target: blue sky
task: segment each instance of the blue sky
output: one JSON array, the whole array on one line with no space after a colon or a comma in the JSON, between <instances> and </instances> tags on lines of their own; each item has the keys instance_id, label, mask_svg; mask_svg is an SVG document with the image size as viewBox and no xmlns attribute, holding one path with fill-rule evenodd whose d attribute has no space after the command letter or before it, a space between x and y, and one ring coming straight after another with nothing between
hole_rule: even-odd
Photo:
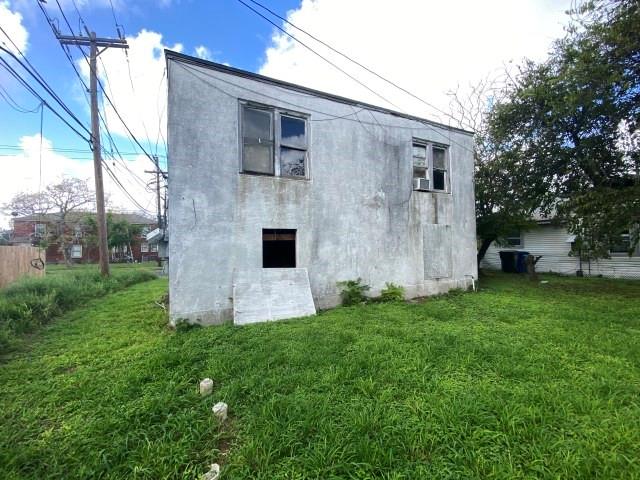
<instances>
[{"instance_id":1,"label":"blue sky","mask_svg":"<svg viewBox=\"0 0 640 480\"><path fill-rule=\"evenodd\" d=\"M116 1L116 17L128 36L145 29L162 33L166 45L183 44L185 53L193 54L196 47L203 45L210 50L215 60L229 63L240 68L256 71L264 61L265 51L270 42L272 27L234 0L206 1L185 1L163 2L150 0L138 2L126 8ZM79 82L41 13L33 1L11 4L12 9L23 14L23 23L29 33L27 57L75 113L89 124L87 104L80 90ZM39 129L39 115L18 113L0 99L0 117L2 121L0 132L0 145L18 145L20 137L37 133ZM101 36L118 36L109 2L96 2L90 7L77 1L83 20ZM86 149L86 144L47 111L44 136L53 140L55 145L66 148ZM11 95L21 106L31 109L38 106L37 100L2 72L0 76L0 84L9 89ZM78 16L71 2L61 2L71 25L78 30ZM51 16L57 20L61 29L67 30L60 13L55 7L55 0L48 0L48 9ZM298 1L274 1L272 7L283 13L297 6ZM121 144L128 152L132 148L130 142L126 141ZM80 58L80 52L76 48L72 52L75 59Z\"/></svg>"},{"instance_id":2,"label":"blue sky","mask_svg":"<svg viewBox=\"0 0 640 480\"><path fill-rule=\"evenodd\" d=\"M434 110L396 90L306 37L304 41L390 100L403 111L444 122L450 121L437 111L450 111L448 92L456 90L463 92L482 79L504 77L504 69L512 69L525 58L544 59L552 41L562 35L571 0L451 0L444 2L413 0L275 0L266 2L271 9L438 107ZM166 133L166 86L162 50L167 47L303 85L380 105L381 100L331 67L235 0L112 0L118 23L122 25L130 46L128 65L122 50L111 49L101 55L98 67L103 81L118 110L147 151L163 156ZM40 186L39 164L42 157L42 184L46 185L65 175L94 180L88 145L45 109L42 143L39 134L39 113L18 113L0 97L0 206L20 191L36 191ZM22 48L31 62L88 128L89 108L80 83L38 7L37 0L0 0L0 24ZM124 161L107 160L130 194L149 212L153 209L153 194L145 189L150 162L131 141L112 108L107 103L102 112ZM76 5L84 21L100 36L117 36L110 0L58 0L75 32L80 29ZM39 103L0 67L0 85L21 108L34 109ZM105 187L114 209L141 210L108 178ZM69 33L55 0L47 0L47 11L65 33ZM77 48L70 50L79 69L86 75L88 67ZM296 35L304 36L274 18L274 22ZM0 227L8 224L8 217L0 215ZM0 45L9 41L0 32Z\"/></svg>"}]
</instances>

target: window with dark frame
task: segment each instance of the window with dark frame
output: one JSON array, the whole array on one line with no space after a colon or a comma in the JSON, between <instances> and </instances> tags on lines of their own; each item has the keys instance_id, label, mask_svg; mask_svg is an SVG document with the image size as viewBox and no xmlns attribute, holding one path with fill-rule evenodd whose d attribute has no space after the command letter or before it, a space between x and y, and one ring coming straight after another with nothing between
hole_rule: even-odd
<instances>
[{"instance_id":1,"label":"window with dark frame","mask_svg":"<svg viewBox=\"0 0 640 480\"><path fill-rule=\"evenodd\" d=\"M243 148L242 169L246 172L258 173L274 175L273 147L274 143L273 120L273 115L271 111L252 107L245 105L242 110L242 126Z\"/></svg>"},{"instance_id":2,"label":"window with dark frame","mask_svg":"<svg viewBox=\"0 0 640 480\"><path fill-rule=\"evenodd\" d=\"M630 234L627 232L620 234L615 244L614 242L610 247L609 250L611 254L626 254L628 255L631 248L631 243Z\"/></svg>"},{"instance_id":3,"label":"window with dark frame","mask_svg":"<svg viewBox=\"0 0 640 480\"><path fill-rule=\"evenodd\" d=\"M241 121L242 143L242 171L246 173L252 173L293 178L307 178L308 146L308 131L307 120L304 116L282 111L275 108L243 104Z\"/></svg>"},{"instance_id":4,"label":"window with dark frame","mask_svg":"<svg viewBox=\"0 0 640 480\"><path fill-rule=\"evenodd\" d=\"M447 171L448 171L446 158L447 152L445 148L437 146L432 146L432 159L433 181L433 190L442 191L447 191Z\"/></svg>"},{"instance_id":5,"label":"window with dark frame","mask_svg":"<svg viewBox=\"0 0 640 480\"><path fill-rule=\"evenodd\" d=\"M430 142L414 139L412 143L413 176L414 180L414 188L417 190L427 190L437 192L444 192L448 193L450 191L449 168L449 156L448 147L430 143ZM427 182L416 183L423 179ZM428 185L428 187L422 187L422 185Z\"/></svg>"},{"instance_id":6,"label":"window with dark frame","mask_svg":"<svg viewBox=\"0 0 640 480\"><path fill-rule=\"evenodd\" d=\"M412 146L413 156L413 178L422 178L429 179L428 171L427 150L427 145L414 142Z\"/></svg>"},{"instance_id":7,"label":"window with dark frame","mask_svg":"<svg viewBox=\"0 0 640 480\"><path fill-rule=\"evenodd\" d=\"M263 268L296 268L296 229L262 229L262 242Z\"/></svg>"}]
</instances>

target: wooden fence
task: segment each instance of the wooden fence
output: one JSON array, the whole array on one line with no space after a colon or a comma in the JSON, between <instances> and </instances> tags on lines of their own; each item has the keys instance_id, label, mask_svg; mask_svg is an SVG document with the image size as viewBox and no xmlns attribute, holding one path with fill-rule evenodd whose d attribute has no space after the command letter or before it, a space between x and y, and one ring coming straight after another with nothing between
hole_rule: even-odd
<instances>
[{"instance_id":1,"label":"wooden fence","mask_svg":"<svg viewBox=\"0 0 640 480\"><path fill-rule=\"evenodd\" d=\"M44 268L44 264L40 264L43 268L39 269L32 266L32 260L39 259L39 250L37 247L25 246L0 246L0 288L3 288L13 282L24 276L44 276L45 272ZM44 250L41 255L44 262Z\"/></svg>"}]
</instances>

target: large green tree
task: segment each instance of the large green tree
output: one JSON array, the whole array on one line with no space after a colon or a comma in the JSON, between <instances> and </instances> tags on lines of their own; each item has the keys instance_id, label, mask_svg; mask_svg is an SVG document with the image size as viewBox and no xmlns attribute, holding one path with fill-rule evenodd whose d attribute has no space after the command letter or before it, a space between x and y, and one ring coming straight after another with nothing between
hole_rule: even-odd
<instances>
[{"instance_id":1,"label":"large green tree","mask_svg":"<svg viewBox=\"0 0 640 480\"><path fill-rule=\"evenodd\" d=\"M492 242L502 240L515 231L531 228L534 224L531 217L539 203L536 196L527 189L521 188L522 182L517 176L517 157L501 151L500 146L494 141L488 120L495 105L503 101L507 91L508 72L504 72L502 76L483 79L463 92L459 90L449 93L451 99L450 108L452 117L457 119L459 128L465 128L474 132L474 151L476 233L478 241L477 261L479 266Z\"/></svg>"},{"instance_id":2,"label":"large green tree","mask_svg":"<svg viewBox=\"0 0 640 480\"><path fill-rule=\"evenodd\" d=\"M640 3L636 0L589 1L573 12L573 21L565 38L556 42L547 61L539 64L528 62L524 64L505 100L494 108L489 120L489 132L503 158L508 158L512 187L525 197L538 199L541 212L556 216L567 224L570 231L576 234L582 251L594 257L606 256L610 245L624 232L631 233L630 252L637 244L640 219L640 153L638 147L640 120Z\"/></svg>"}]
</instances>

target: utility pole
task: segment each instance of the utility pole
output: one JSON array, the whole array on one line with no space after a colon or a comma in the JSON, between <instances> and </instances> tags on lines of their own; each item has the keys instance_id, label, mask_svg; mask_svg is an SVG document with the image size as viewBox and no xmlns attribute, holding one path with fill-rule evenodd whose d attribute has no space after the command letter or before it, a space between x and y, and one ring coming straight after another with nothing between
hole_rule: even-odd
<instances>
[{"instance_id":1,"label":"utility pole","mask_svg":"<svg viewBox=\"0 0 640 480\"><path fill-rule=\"evenodd\" d=\"M109 276L109 266L107 236L107 230L102 169L98 99L97 56L107 48L129 48L125 39L97 38L95 32L91 32L85 27L87 36L76 36L56 35L61 44L84 46L89 46L90 50L89 62L90 66L90 86L91 108L92 144L94 167L98 235L99 257L100 269L103 276ZM99 47L103 47L101 51L97 51Z\"/></svg>"},{"instance_id":2,"label":"utility pole","mask_svg":"<svg viewBox=\"0 0 640 480\"><path fill-rule=\"evenodd\" d=\"M158 227L161 231L164 227L162 220L162 208L160 204L160 175L162 172L160 169L160 164L158 161L158 156L154 154L153 158L153 162L157 165L155 171L145 170L145 173L156 173L156 202L158 209ZM158 265L160 268L162 265L162 260L159 255L157 255Z\"/></svg>"}]
</instances>

